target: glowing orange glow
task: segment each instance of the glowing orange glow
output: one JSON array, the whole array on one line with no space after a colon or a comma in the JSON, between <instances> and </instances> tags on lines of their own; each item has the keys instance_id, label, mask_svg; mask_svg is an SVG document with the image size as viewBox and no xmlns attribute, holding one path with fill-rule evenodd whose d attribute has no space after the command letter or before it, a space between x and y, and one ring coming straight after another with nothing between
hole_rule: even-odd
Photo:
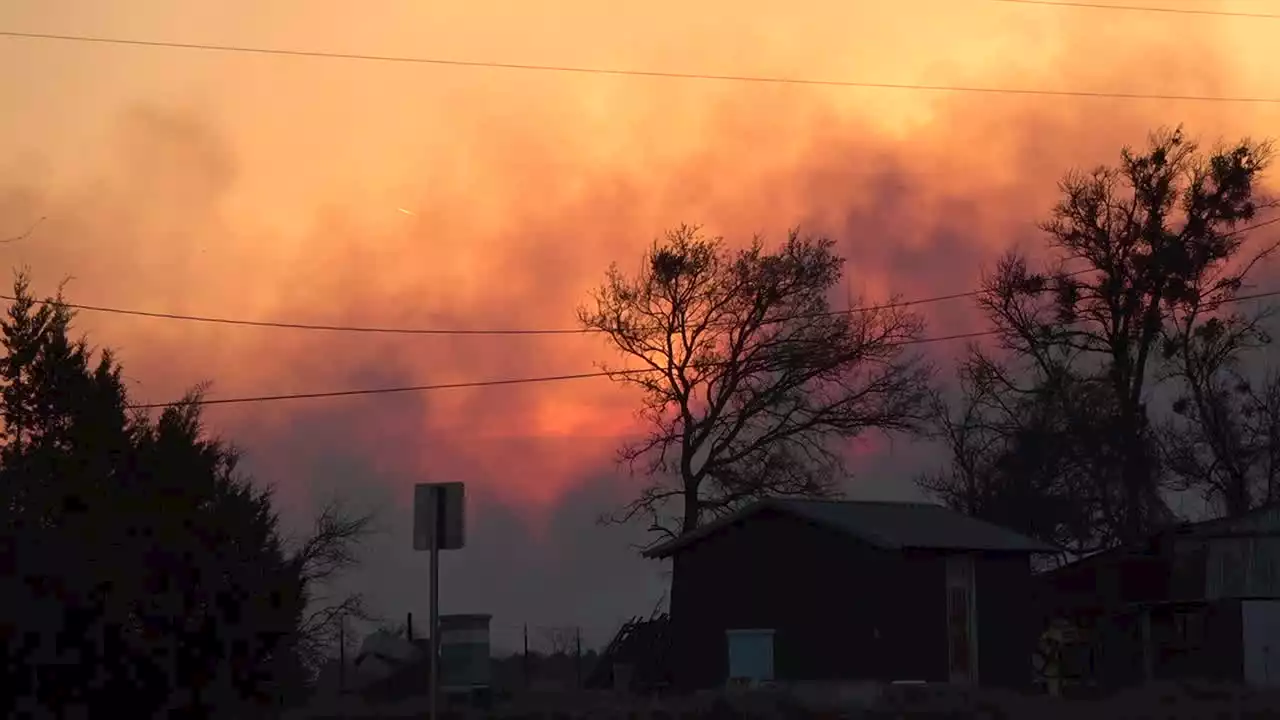
<instances>
[{"instance_id":1,"label":"glowing orange glow","mask_svg":"<svg viewBox=\"0 0 1280 720\"><path fill-rule=\"evenodd\" d=\"M1107 161L1154 126L1182 122L1205 140L1278 132L1280 106L962 94L556 74L0 40L0 168L0 238L48 217L30 239L3 247L5 263L30 265L42 291L69 275L72 301L187 313L336 324L472 327L573 326L574 312L614 259L630 270L654 236L684 221L739 241L759 232L778 240L791 225L836 236L848 258L849 290L871 301L965 291L1000 250L1033 240L1065 169ZM951 0L607 3L565 0L532 3L317 0L302 5L248 0L203 5L135 0L128 14L89 0L16 0L0 6L0 26L10 29L459 59L911 83L1280 96L1273 60L1275 23L1077 11ZM614 357L599 337L399 337L238 328L88 314L80 322L96 342L117 347L143 401L167 400L198 380L213 379L216 396L583 372ZM550 505L588 475L607 471L616 437L636 430L630 395L600 380L341 401L353 445L410 475L449 463L484 492L527 505ZM316 401L209 411L226 435L254 443L318 410ZM961 302L927 308L934 335L977 329L972 312ZM520 439L561 438L540 452Z\"/></svg>"}]
</instances>

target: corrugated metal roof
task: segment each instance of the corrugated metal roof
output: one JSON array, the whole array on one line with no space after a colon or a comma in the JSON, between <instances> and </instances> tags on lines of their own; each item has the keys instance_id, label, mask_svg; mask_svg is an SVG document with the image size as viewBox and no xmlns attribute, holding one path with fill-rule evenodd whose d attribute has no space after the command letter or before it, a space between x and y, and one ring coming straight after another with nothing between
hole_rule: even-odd
<instances>
[{"instance_id":1,"label":"corrugated metal roof","mask_svg":"<svg viewBox=\"0 0 1280 720\"><path fill-rule=\"evenodd\" d=\"M791 499L772 498L763 500L720 520L708 524L691 533L648 550L643 555L652 558L663 558L731 524L742 521L762 510L772 508L829 528L849 534L875 546L887 549L930 549L1048 553L1057 551L1050 546L1012 531L934 504L896 502Z\"/></svg>"},{"instance_id":2,"label":"corrugated metal roof","mask_svg":"<svg viewBox=\"0 0 1280 720\"><path fill-rule=\"evenodd\" d=\"M1240 516L1215 518L1195 523L1185 523L1174 530L1174 535L1209 538L1219 534L1232 535L1270 535L1280 531L1280 503L1272 503L1257 507Z\"/></svg>"}]
</instances>

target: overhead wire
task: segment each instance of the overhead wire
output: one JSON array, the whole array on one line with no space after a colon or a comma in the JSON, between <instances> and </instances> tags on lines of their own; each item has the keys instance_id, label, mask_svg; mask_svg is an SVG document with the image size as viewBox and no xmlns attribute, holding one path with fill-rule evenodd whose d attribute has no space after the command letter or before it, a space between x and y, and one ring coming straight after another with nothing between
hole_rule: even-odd
<instances>
[{"instance_id":1,"label":"overhead wire","mask_svg":"<svg viewBox=\"0 0 1280 720\"><path fill-rule=\"evenodd\" d=\"M1181 101L1280 104L1280 97L1238 97L1110 92L868 82L781 77L672 72L561 65L547 65L388 55L378 55L134 39L102 36L0 31L0 37L218 52L515 70L603 75L921 91ZM388 328L313 324L212 317L67 303L63 306L88 311L197 322L285 329L417 335L540 335L583 334L594 331L588 328L475 330L427 328ZM221 398L202 398L197 404L208 405L338 397L551 382L611 376L652 370L623 370L424 385ZM977 296L983 291L974 291L833 311L829 315L926 304ZM1013 3L1119 10L1141 10L1177 12L1177 9L1147 8L1038 0L995 0ZM911 345L990 336L994 330L904 341L898 344ZM142 403L129 406L140 409L162 408L174 403ZM1237 297L1235 301L1279 295L1280 291ZM1278 218L1236 231L1241 232L1280 222ZM1224 12L1186 11L1190 14L1238 15ZM1244 17L1271 17L1267 14L1244 13ZM9 296L0 295L2 299L14 300Z\"/></svg>"},{"instance_id":2,"label":"overhead wire","mask_svg":"<svg viewBox=\"0 0 1280 720\"><path fill-rule=\"evenodd\" d=\"M455 389L535 384L597 378L607 378L656 372L652 367L530 377L401 386L249 396L222 398L201 398L190 401L197 405L223 405L300 400L411 393ZM903 347L993 336L1000 332L995 330L986 330L884 343L884 347ZM1238 296L1218 302L1216 306L1280 296L1280 289ZM173 406L175 402L131 404L126 407L133 409L157 409Z\"/></svg>"},{"instance_id":3,"label":"overhead wire","mask_svg":"<svg viewBox=\"0 0 1280 720\"><path fill-rule=\"evenodd\" d=\"M110 314L213 324L279 329L372 334L417 335L504 336L600 334L605 331L593 328L484 328L480 329L391 327L318 324L284 321L266 321L162 312L74 303L42 299L34 301L40 304L56 304L69 309ZM832 315L878 311L895 308L930 304L974 296L978 291L965 292L863 306L817 314L785 318L789 320ZM16 297L0 293L0 300L14 301Z\"/></svg>"},{"instance_id":4,"label":"overhead wire","mask_svg":"<svg viewBox=\"0 0 1280 720\"><path fill-rule=\"evenodd\" d=\"M1184 94L1061 90L933 84L898 83L770 76L703 73L488 61L433 57L348 53L205 43L147 40L102 36L27 32L4 30L0 36L16 39L55 41L230 53L444 66L609 76L622 76L690 80L898 90L910 91L1094 98L1254 104L1280 104L1280 97L1220 96Z\"/></svg>"},{"instance_id":5,"label":"overhead wire","mask_svg":"<svg viewBox=\"0 0 1280 720\"><path fill-rule=\"evenodd\" d=\"M656 372L650 368L642 368L517 378L506 378L490 380L358 389L205 399L193 400L194 405L216 405L360 396L433 391L438 390L546 383L573 380L614 377ZM888 347L925 344L979 337L992 334L990 330L886 343ZM159 403L129 404L130 409L155 409L169 407L176 403Z\"/></svg>"},{"instance_id":6,"label":"overhead wire","mask_svg":"<svg viewBox=\"0 0 1280 720\"><path fill-rule=\"evenodd\" d=\"M289 330L375 334L410 335L508 336L600 334L605 331L592 328L451 328L401 327L319 324L288 321L273 321L176 313L41 299L36 303L56 303L69 309L108 314L201 323ZM979 296L984 290L978 289L968 291L860 306L786 318L790 320L878 311L938 303ZM1280 216L1245 226L1224 234L1230 237L1280 223ZM0 293L0 300L15 301L15 296ZM1073 276L1089 270L1068 273Z\"/></svg>"},{"instance_id":7,"label":"overhead wire","mask_svg":"<svg viewBox=\"0 0 1280 720\"><path fill-rule=\"evenodd\" d=\"M220 405L410 393L454 389L533 384L606 377L652 372L652 369L619 370L576 373L542 376L401 386L216 398L201 398L191 402L200 405ZM316 330L421 334L550 334L585 333L588 329L527 329L500 331L456 330L412 328L378 328L239 320L228 318L212 318L97 306L60 303L66 307L129 315L202 322L215 322L228 324ZM933 303L979 296L984 293L983 288L964 292L825 312L821 316L832 316ZM996 331L978 331L950 335L920 338L888 344L892 346L919 345L992 336ZM1279 223L1280 216L1236 229L1223 235L1230 237ZM1237 296L1225 302L1238 302L1280 295L1278 290L1248 295ZM158 409L172 406L174 401L169 402L128 404L130 409ZM1086 269L1067 273L1067 277L1077 276L1092 270ZM779 320L807 319L808 314ZM0 295L0 299L14 300L14 296ZM39 300L42 304L59 301Z\"/></svg>"},{"instance_id":8,"label":"overhead wire","mask_svg":"<svg viewBox=\"0 0 1280 720\"><path fill-rule=\"evenodd\" d=\"M1044 6L1058 8L1077 8L1081 9L1156 13L1186 15L1265 19L1280 19L1280 13L1270 13L1243 11L1210 10L1194 8L1176 8L1109 4L1090 2L1078 2L1063 0L986 0L992 2L1021 5Z\"/></svg>"}]
</instances>

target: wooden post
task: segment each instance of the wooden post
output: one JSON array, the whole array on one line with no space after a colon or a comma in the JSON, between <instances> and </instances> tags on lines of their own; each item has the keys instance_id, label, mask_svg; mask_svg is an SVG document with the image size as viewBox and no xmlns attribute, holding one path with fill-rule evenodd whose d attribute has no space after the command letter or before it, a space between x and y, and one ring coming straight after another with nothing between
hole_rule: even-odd
<instances>
[{"instance_id":1,"label":"wooden post","mask_svg":"<svg viewBox=\"0 0 1280 720\"><path fill-rule=\"evenodd\" d=\"M346 659L345 654L345 617L339 613L338 619L339 625L339 689L340 695L345 693Z\"/></svg>"},{"instance_id":2,"label":"wooden post","mask_svg":"<svg viewBox=\"0 0 1280 720\"><path fill-rule=\"evenodd\" d=\"M529 690L530 686L530 659L529 654L528 631L527 622L523 627L523 647L522 664L524 679L525 691Z\"/></svg>"},{"instance_id":3,"label":"wooden post","mask_svg":"<svg viewBox=\"0 0 1280 720\"><path fill-rule=\"evenodd\" d=\"M575 664L576 682L577 689L582 690L582 656L581 627L575 628L576 638Z\"/></svg>"},{"instance_id":4,"label":"wooden post","mask_svg":"<svg viewBox=\"0 0 1280 720\"><path fill-rule=\"evenodd\" d=\"M1144 682L1149 683L1153 680L1154 672L1154 653L1152 645L1151 616L1149 608L1142 608L1140 620L1142 649L1143 675Z\"/></svg>"}]
</instances>

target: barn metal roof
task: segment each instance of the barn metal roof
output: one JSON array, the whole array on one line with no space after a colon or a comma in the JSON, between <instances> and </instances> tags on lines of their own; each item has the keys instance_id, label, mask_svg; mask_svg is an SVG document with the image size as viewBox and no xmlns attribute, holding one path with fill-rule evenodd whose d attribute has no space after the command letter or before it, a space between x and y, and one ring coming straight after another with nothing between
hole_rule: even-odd
<instances>
[{"instance_id":1,"label":"barn metal roof","mask_svg":"<svg viewBox=\"0 0 1280 720\"><path fill-rule=\"evenodd\" d=\"M991 524L938 505L928 503L771 498L760 501L678 538L646 550L643 555L649 558L665 558L730 525L741 522L766 509L780 511L837 531L843 532L882 549L924 549L1046 553L1056 552L1055 548L1008 529Z\"/></svg>"}]
</instances>

